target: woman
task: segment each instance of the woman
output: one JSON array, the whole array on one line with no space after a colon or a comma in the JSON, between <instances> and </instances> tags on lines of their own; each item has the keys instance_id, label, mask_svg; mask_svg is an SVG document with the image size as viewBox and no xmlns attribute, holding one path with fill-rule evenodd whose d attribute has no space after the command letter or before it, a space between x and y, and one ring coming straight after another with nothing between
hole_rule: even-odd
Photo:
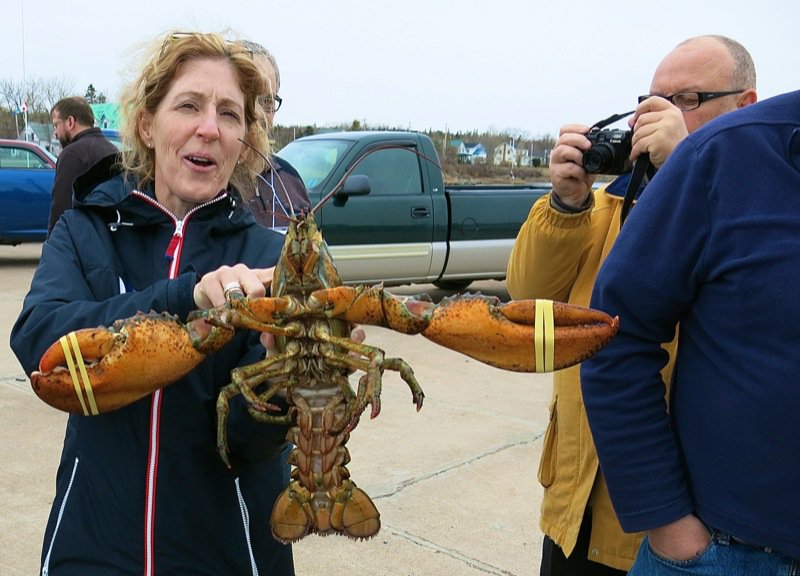
<instances>
[{"instance_id":1,"label":"woman","mask_svg":"<svg viewBox=\"0 0 800 576\"><path fill-rule=\"evenodd\" d=\"M28 375L35 369L44 350L62 335L74 329L109 325L138 311L167 311L185 320L191 310L224 304L226 286L238 283L249 297L265 295L283 240L279 234L256 225L236 190L253 186L253 178L264 168L263 160L240 141L245 140L266 154L269 150L257 97L267 89L250 51L215 34L170 34L153 48L151 56L120 102L127 114L121 165L116 157L106 158L75 182L76 208L64 215L45 244L40 263L11 336L11 345ZM223 464L216 451L216 397L233 367L263 358L264 350L256 333L240 330L229 344L180 381L126 407L97 416L70 415L42 556L42 574L293 574L291 549L272 540L268 520L276 494L287 484L285 428L255 423L237 397L230 418L232 470Z\"/></svg>"}]
</instances>

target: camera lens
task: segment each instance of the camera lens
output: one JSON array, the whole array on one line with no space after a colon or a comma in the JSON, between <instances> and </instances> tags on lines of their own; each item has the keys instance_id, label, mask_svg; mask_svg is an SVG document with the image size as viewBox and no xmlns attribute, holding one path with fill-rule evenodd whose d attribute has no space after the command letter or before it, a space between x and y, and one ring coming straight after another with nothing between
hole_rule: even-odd
<instances>
[{"instance_id":1,"label":"camera lens","mask_svg":"<svg viewBox=\"0 0 800 576\"><path fill-rule=\"evenodd\" d=\"M586 172L591 173L603 173L613 166L615 157L613 148L604 143L600 143L593 146L583 154L583 166Z\"/></svg>"}]
</instances>

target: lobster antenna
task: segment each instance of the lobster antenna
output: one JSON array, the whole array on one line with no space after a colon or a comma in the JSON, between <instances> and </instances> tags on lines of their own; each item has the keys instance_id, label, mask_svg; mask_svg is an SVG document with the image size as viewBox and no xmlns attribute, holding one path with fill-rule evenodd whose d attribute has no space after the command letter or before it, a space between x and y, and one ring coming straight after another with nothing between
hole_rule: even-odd
<instances>
[{"instance_id":1,"label":"lobster antenna","mask_svg":"<svg viewBox=\"0 0 800 576\"><path fill-rule=\"evenodd\" d=\"M313 215L333 196L343 187L345 181L359 164L367 157L373 153L381 150L392 149L398 149L407 151L414 154L441 169L441 165L435 160L418 151L407 145L397 144L388 144L375 147L361 154L341 177L332 189L310 210Z\"/></svg>"},{"instance_id":2,"label":"lobster antenna","mask_svg":"<svg viewBox=\"0 0 800 576\"><path fill-rule=\"evenodd\" d=\"M274 186L265 179L261 173L257 174L258 178L272 189L274 199L276 199L281 208L283 215L277 215L284 217L289 221L293 221L292 214L294 214L294 207L289 193L281 177L277 172L270 158L266 156L263 152L242 138L238 138L239 141L247 146L262 158L272 171L273 175L277 175L277 179L283 191L289 206L289 211L287 212L286 208ZM273 217L276 212L273 209Z\"/></svg>"}]
</instances>

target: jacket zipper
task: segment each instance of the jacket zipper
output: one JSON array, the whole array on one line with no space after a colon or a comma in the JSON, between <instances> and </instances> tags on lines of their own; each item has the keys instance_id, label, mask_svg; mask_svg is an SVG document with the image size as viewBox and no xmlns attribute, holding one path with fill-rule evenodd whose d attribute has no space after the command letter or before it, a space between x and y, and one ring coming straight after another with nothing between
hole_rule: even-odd
<instances>
[{"instance_id":1,"label":"jacket zipper","mask_svg":"<svg viewBox=\"0 0 800 576\"><path fill-rule=\"evenodd\" d=\"M155 560L154 556L155 538L155 513L157 494L157 484L160 434L160 424L163 389L159 389L151 395L150 427L145 495L146 499L144 514L145 576L153 576L155 572ZM170 262L168 278L173 280L177 276L180 269L180 258L183 246L185 225L194 213L204 207L227 198L227 194L223 194L208 202L198 205L187 212L183 219L179 219L168 209L154 198L135 189L131 194L136 196L167 214L174 223L175 229L166 251L165 256Z\"/></svg>"},{"instance_id":2,"label":"jacket zipper","mask_svg":"<svg viewBox=\"0 0 800 576\"><path fill-rule=\"evenodd\" d=\"M49 564L52 551L64 512L76 474L79 462L79 458L76 458L74 462L73 468L67 488L64 497L60 506L55 527L49 544L47 553L42 567L41 576L48 576L49 572Z\"/></svg>"},{"instance_id":3,"label":"jacket zipper","mask_svg":"<svg viewBox=\"0 0 800 576\"><path fill-rule=\"evenodd\" d=\"M246 544L251 564L251 570L252 576L258 576L258 570L253 551L250 530L249 512L240 486L240 480L237 476L235 480L235 487L242 517L242 519Z\"/></svg>"}]
</instances>

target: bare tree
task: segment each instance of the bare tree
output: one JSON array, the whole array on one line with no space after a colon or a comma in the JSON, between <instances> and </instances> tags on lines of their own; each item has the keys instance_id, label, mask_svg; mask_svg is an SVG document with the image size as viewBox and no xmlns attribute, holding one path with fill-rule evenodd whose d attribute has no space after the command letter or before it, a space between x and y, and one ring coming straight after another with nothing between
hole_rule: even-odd
<instances>
[{"instance_id":1,"label":"bare tree","mask_svg":"<svg viewBox=\"0 0 800 576\"><path fill-rule=\"evenodd\" d=\"M42 100L46 107L48 114L56 102L67 96L75 95L74 80L63 75L62 77L52 78L42 85Z\"/></svg>"},{"instance_id":2,"label":"bare tree","mask_svg":"<svg viewBox=\"0 0 800 576\"><path fill-rule=\"evenodd\" d=\"M13 80L5 79L0 81L0 97L4 102L5 107L10 111L15 111L19 109L24 101L25 101L26 91L25 85L21 82L16 82Z\"/></svg>"},{"instance_id":3,"label":"bare tree","mask_svg":"<svg viewBox=\"0 0 800 576\"><path fill-rule=\"evenodd\" d=\"M0 80L0 100L10 112L21 108L24 102L27 106L29 114L48 114L53 105L60 99L74 93L74 81L65 77L59 78L34 78L28 79L24 82L7 79Z\"/></svg>"}]
</instances>

